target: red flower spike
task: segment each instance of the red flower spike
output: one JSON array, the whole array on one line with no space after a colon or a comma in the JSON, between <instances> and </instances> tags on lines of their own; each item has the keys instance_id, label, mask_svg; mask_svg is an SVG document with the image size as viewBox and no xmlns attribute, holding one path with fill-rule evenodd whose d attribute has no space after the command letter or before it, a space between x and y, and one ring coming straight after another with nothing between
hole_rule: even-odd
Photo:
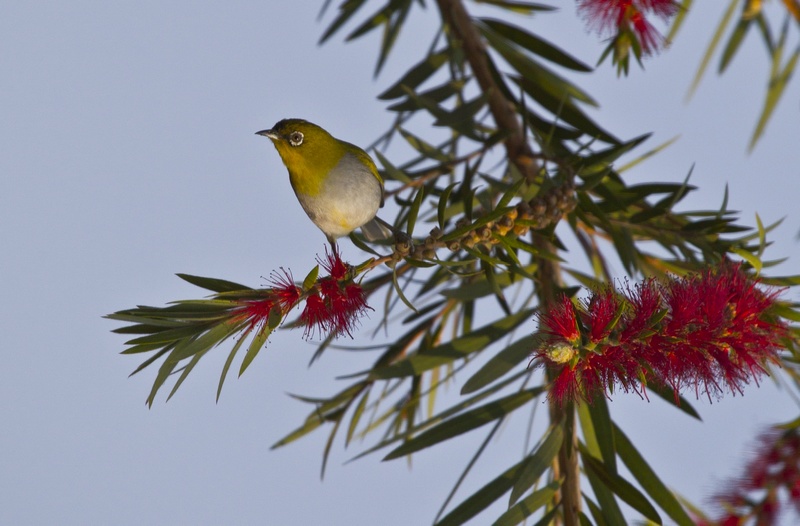
<instances>
[{"instance_id":1,"label":"red flower spike","mask_svg":"<svg viewBox=\"0 0 800 526\"><path fill-rule=\"evenodd\" d=\"M351 283L345 286L343 290L339 290L338 294L329 298L329 306L331 314L331 332L336 336L346 334L351 337L360 316L369 308L366 303L364 296L363 290L359 284Z\"/></svg>"},{"instance_id":2,"label":"red flower spike","mask_svg":"<svg viewBox=\"0 0 800 526\"><path fill-rule=\"evenodd\" d=\"M652 14L663 19L667 20L676 14L679 6L672 0L578 0L578 10L587 20L589 26L595 28L600 34L616 32L617 36L628 33L636 38L644 54L649 54L659 49L663 44L663 38L647 19L647 14Z\"/></svg>"},{"instance_id":3,"label":"red flower spike","mask_svg":"<svg viewBox=\"0 0 800 526\"><path fill-rule=\"evenodd\" d=\"M326 248L326 254L324 259L318 259L319 264L328 272L329 276L317 279L313 293L308 297L305 310L301 315L300 321L306 326L305 338L311 336L318 330L323 333L336 337L346 334L351 337L360 317L369 309L364 292L361 286L349 280L350 267L342 261L337 252L329 253Z\"/></svg>"},{"instance_id":4,"label":"red flower spike","mask_svg":"<svg viewBox=\"0 0 800 526\"><path fill-rule=\"evenodd\" d=\"M574 345L580 342L580 337L574 304L568 296L562 295L559 302L549 311L539 315L539 320L544 332L550 335L555 340L560 339Z\"/></svg>"},{"instance_id":5,"label":"red flower spike","mask_svg":"<svg viewBox=\"0 0 800 526\"><path fill-rule=\"evenodd\" d=\"M300 321L305 327L304 338L313 337L317 330L323 333L328 331L330 326L330 317L328 307L319 294L313 293L306 298L305 308L300 316Z\"/></svg>"},{"instance_id":6,"label":"red flower spike","mask_svg":"<svg viewBox=\"0 0 800 526\"><path fill-rule=\"evenodd\" d=\"M324 259L317 258L318 263L327 271L331 278L338 281L344 279L348 272L348 265L342 261L337 250L329 253L326 245Z\"/></svg>"},{"instance_id":7,"label":"red flower spike","mask_svg":"<svg viewBox=\"0 0 800 526\"><path fill-rule=\"evenodd\" d=\"M725 511L723 516L708 523L713 524L745 524L754 520L759 524L773 524L778 520L783 504L791 504L797 511L800 497L800 439L799 430L795 428L786 430L773 428L759 436L759 444L744 469L742 475L729 481L713 499Z\"/></svg>"},{"instance_id":8,"label":"red flower spike","mask_svg":"<svg viewBox=\"0 0 800 526\"><path fill-rule=\"evenodd\" d=\"M611 289L595 294L577 307L567 298L563 298L548 311L540 314L540 322L550 338L534 356L543 365L561 369L552 386L551 397L558 400L583 398L589 400L599 393L611 394L615 386L643 395L647 381L673 388L676 398L683 387L693 387L697 395L719 395L725 390L741 394L745 385L764 374L766 362L777 361L776 353L787 327L765 319L765 312L773 306L778 292L763 293L744 273L739 265L725 263L719 269L681 278L672 278L662 285L651 279L619 295ZM620 309L625 311L613 327L609 328ZM577 322L578 317L584 321L582 327ZM589 342L581 349L580 341Z\"/></svg>"},{"instance_id":9,"label":"red flower spike","mask_svg":"<svg viewBox=\"0 0 800 526\"><path fill-rule=\"evenodd\" d=\"M278 304L271 298L265 298L267 299L245 301L240 309L243 317L249 321L249 330L258 325L263 325L267 323L271 310Z\"/></svg>"},{"instance_id":10,"label":"red flower spike","mask_svg":"<svg viewBox=\"0 0 800 526\"><path fill-rule=\"evenodd\" d=\"M594 343L599 342L608 336L612 328L610 324L615 317L620 304L613 289L609 287L603 292L593 294L585 307L589 315L584 317L589 334L589 340Z\"/></svg>"},{"instance_id":11,"label":"red flower spike","mask_svg":"<svg viewBox=\"0 0 800 526\"><path fill-rule=\"evenodd\" d=\"M554 380L550 392L550 396L559 404L575 399L580 396L579 388L580 380L576 373L575 368L571 366L565 366Z\"/></svg>"},{"instance_id":12,"label":"red flower spike","mask_svg":"<svg viewBox=\"0 0 800 526\"><path fill-rule=\"evenodd\" d=\"M281 309L285 313L295 306L299 300L301 295L301 289L295 283L290 271L281 268L281 273L272 272L270 276L269 282L272 287L272 292L276 303L280 305Z\"/></svg>"}]
</instances>

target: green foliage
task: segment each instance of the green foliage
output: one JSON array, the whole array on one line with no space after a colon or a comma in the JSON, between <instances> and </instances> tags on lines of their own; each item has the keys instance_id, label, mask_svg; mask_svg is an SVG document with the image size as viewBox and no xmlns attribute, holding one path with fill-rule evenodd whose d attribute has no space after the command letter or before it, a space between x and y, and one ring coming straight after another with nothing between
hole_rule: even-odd
<instances>
[{"instance_id":1,"label":"green foliage","mask_svg":"<svg viewBox=\"0 0 800 526\"><path fill-rule=\"evenodd\" d=\"M398 215L390 222L399 233L393 246L369 246L355 235L353 241L376 256L353 270L373 304L382 303L382 323L393 333L389 342L375 346L371 366L344 379L351 383L330 397L293 396L311 406L305 421L272 446L277 449L326 426L330 431L323 455L323 471L336 436L343 429L345 446L368 441L356 459L382 450L385 461L403 457L491 425L486 440L462 473L435 522L440 525L463 524L508 494L508 507L495 524L567 522L625 524L619 499L646 519L661 524L663 516L678 524L692 524L685 510L615 423L604 399L574 407L551 406L545 432L525 456L445 513L447 506L501 424L516 415L531 414L547 393L549 378L525 366L543 340L533 318L563 292L573 296L578 286L597 287L614 279L609 270L618 260L631 278L685 273L732 258L742 259L759 272L773 264L763 258L770 226L744 227L724 197L718 208L688 211L679 205L694 188L687 177L683 183L630 183L623 174L667 145L640 152L647 136L620 140L585 111L598 103L566 73L591 73L591 68L566 50L530 32L531 23L515 24L500 18L470 18L460 1L437 1L442 27L432 38L428 52L379 96L396 119L376 144L386 146L396 138L414 152L402 162L386 151L374 150ZM134 336L124 353L148 355L134 374L162 359L147 402L151 405L168 378L178 373L170 398L205 354L236 335L220 378L217 395L238 352L247 346L238 373L244 373L282 318L273 316L257 327L240 318L242 301L265 299L271 293L222 280L181 275L184 280L213 292L211 298L177 302L166 307L136 307L107 316L126 325L115 331ZM413 7L424 2L345 0L321 37L323 43L350 25L349 41L381 28L376 73L384 67ZM784 65L781 56L786 44L786 28L769 49L776 58L764 121L769 117L797 61L797 50ZM527 2L482 0L507 17L521 13L543 18L554 7ZM581 497L577 468L566 477L564 459L576 455L594 495ZM723 70L740 47L750 22L741 22L723 52ZM465 381L456 400L436 398L457 377ZM688 401L655 391L684 412L697 417ZM779 314L786 320L800 320L796 305L783 304ZM795 286L799 279L763 277L765 282ZM301 285L307 291L319 278L316 266ZM570 498L585 510L572 516L563 503ZM787 352L796 353L794 328L786 336ZM583 259L563 240L574 236ZM634 479L628 481L620 471L620 461ZM314 359L331 344L330 338L321 344Z\"/></svg>"},{"instance_id":2,"label":"green foliage","mask_svg":"<svg viewBox=\"0 0 800 526\"><path fill-rule=\"evenodd\" d=\"M800 8L794 2L784 2L783 6L773 8L771 14L761 1L742 0L730 0L721 20L703 57L688 94L688 98L695 92L715 52L722 42L726 32L730 32L721 54L718 69L719 74L725 73L752 29L760 34L770 60L770 70L763 107L748 147L751 151L762 136L771 117L786 88L800 58L800 42L796 43L789 57L784 62L784 57L788 50L790 35L793 29L795 41L800 34ZM778 39L773 36L773 19L778 17L782 18ZM740 14L736 19L737 9Z\"/></svg>"}]
</instances>

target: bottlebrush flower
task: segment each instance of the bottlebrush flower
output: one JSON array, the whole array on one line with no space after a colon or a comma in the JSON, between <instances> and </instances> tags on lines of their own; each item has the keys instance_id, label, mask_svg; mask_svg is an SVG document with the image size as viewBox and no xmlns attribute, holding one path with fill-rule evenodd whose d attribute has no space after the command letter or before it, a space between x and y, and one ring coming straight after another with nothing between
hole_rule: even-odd
<instances>
[{"instance_id":1,"label":"bottlebrush flower","mask_svg":"<svg viewBox=\"0 0 800 526\"><path fill-rule=\"evenodd\" d=\"M646 55L658 50L663 44L663 38L647 19L647 15L654 15L666 20L677 14L678 6L673 0L578 0L578 10L587 20L589 25L594 28L600 33L615 33L615 58L620 59L627 55L627 51L631 43L629 39L635 39L642 53Z\"/></svg>"},{"instance_id":2,"label":"bottlebrush flower","mask_svg":"<svg viewBox=\"0 0 800 526\"><path fill-rule=\"evenodd\" d=\"M541 332L549 338L533 358L556 374L549 396L560 402L582 398L589 400L600 392L610 394L618 384L623 390L643 393L648 381L671 388L676 396L687 385L697 392L720 395L726 388L738 393L752 379L757 381L769 361L777 362L777 351L787 328L781 323L770 319L767 313L774 304L778 291L764 292L736 264L724 263L721 268L660 283L653 279L618 291L611 288L593 294L588 301L578 304L565 297L540 317Z\"/></svg>"},{"instance_id":3,"label":"bottlebrush flower","mask_svg":"<svg viewBox=\"0 0 800 526\"><path fill-rule=\"evenodd\" d=\"M305 326L304 338L312 337L317 329L323 332L329 332L329 313L328 306L316 290L306 298L306 303L303 311L300 317L301 324Z\"/></svg>"},{"instance_id":4,"label":"bottlebrush flower","mask_svg":"<svg viewBox=\"0 0 800 526\"><path fill-rule=\"evenodd\" d=\"M295 283L290 271L281 269L281 273L272 272L269 281L272 287L272 292L274 300L282 309L284 313L288 312L299 301L302 291Z\"/></svg>"},{"instance_id":5,"label":"bottlebrush flower","mask_svg":"<svg viewBox=\"0 0 800 526\"><path fill-rule=\"evenodd\" d=\"M250 329L256 326L265 326L271 322L273 329L295 305L304 300L305 304L298 321L305 328L304 337L309 338L317 334L338 337L344 334L351 336L360 318L370 308L366 301L366 295L360 284L354 281L352 267L343 262L337 252L330 253L326 251L325 258L318 258L317 262L329 275L318 278L304 290L295 283L291 273L283 269L279 272L272 272L269 280L270 288L259 291L259 297L252 299L242 299L237 309L238 319L248 319ZM275 315L281 316L276 322Z\"/></svg>"},{"instance_id":6,"label":"bottlebrush flower","mask_svg":"<svg viewBox=\"0 0 800 526\"><path fill-rule=\"evenodd\" d=\"M265 297L261 299L244 300L240 309L242 316L249 320L251 328L258 325L266 325L274 308L279 308L281 319L296 305L301 296L301 290L294 282L290 272L281 269L282 273L272 272L269 282L271 287L267 289Z\"/></svg>"},{"instance_id":7,"label":"bottlebrush flower","mask_svg":"<svg viewBox=\"0 0 800 526\"><path fill-rule=\"evenodd\" d=\"M301 323L305 326L305 338L312 336L317 331L338 337L344 334L351 336L360 318L369 308L366 302L366 297L361 285L352 280L350 269L348 265L342 261L337 252L329 253L326 249L325 259L318 259L319 264L327 271L329 275L318 279L306 301L306 306L300 318Z\"/></svg>"},{"instance_id":8,"label":"bottlebrush flower","mask_svg":"<svg viewBox=\"0 0 800 526\"><path fill-rule=\"evenodd\" d=\"M797 429L782 430L778 428L774 428L759 437L759 443L753 456L744 469L743 474L730 482L726 486L713 500L723 511L720 518L714 520L703 518L696 521L698 525L705 526L734 524L775 524L781 512L781 508L784 503L793 505L796 512L800 512L800 435Z\"/></svg>"}]
</instances>

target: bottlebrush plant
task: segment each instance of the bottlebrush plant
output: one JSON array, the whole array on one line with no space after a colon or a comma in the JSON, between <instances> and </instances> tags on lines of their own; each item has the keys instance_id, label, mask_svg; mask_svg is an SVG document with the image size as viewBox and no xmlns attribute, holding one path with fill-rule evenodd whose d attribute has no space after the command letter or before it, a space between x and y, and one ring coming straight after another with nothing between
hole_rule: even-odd
<instances>
[{"instance_id":1,"label":"bottlebrush plant","mask_svg":"<svg viewBox=\"0 0 800 526\"><path fill-rule=\"evenodd\" d=\"M434 521L437 525L463 524L474 518L481 524L625 524L634 520L690 525L707 516L671 492L613 418L615 398L631 391L645 399L654 393L678 409L696 416L691 398L745 394L769 374L798 386L798 305L790 301L800 276L777 276L765 254L772 225L746 226L728 206L728 196L701 195L718 204L699 211L683 209L682 200L696 189L692 184L645 181L638 163L667 145L642 151L647 137L619 138L586 111L597 104L585 88L594 69L565 50L570 34L558 46L534 32L562 2L434 0L342 1L322 37L323 43L357 20L348 37L355 40L379 28L377 73L381 72L414 8L424 3L440 23L424 54L378 97L391 115L388 128L370 151L381 168L395 238L371 244L355 233L350 239L368 258L352 265L333 250L314 260L308 247L311 272L300 282L288 271L274 272L261 289L224 280L180 275L185 280L212 292L208 298L178 301L164 307L142 306L108 315L124 325L115 331L132 337L123 353L145 357L134 373L160 362L147 404L172 377L171 398L204 355L228 343L216 397L238 355L241 376L277 328L297 328L297 338L320 339L311 361L332 345L355 349L371 336L358 327L375 323L389 335L358 355L368 362L346 378L339 392L302 398L311 406L306 419L272 447L283 446L325 427L330 434L323 453L323 468L338 435L346 447L365 444L358 457L383 450L386 460L404 457L485 427L486 437L455 483ZM612 38L600 59L610 56L618 71L628 73L629 58L657 60L693 4L653 0L580 0L569 4L591 30ZM721 522L775 516L774 486L786 487L794 500L798 457L793 446L800 420L786 424L749 470L764 475L720 493ZM523 414L542 429L538 441L520 437L525 452L454 506L451 502L504 421ZM763 122L784 89L800 51L782 63L789 23L776 40L761 2L746 2L737 27L758 27L775 61ZM730 38L722 60L727 66L741 43L742 34ZM436 398L449 384L461 387L455 398ZM771 6L794 18L793 1ZM346 241L340 251L352 254L356 249ZM397 142L413 153L396 153ZM689 166L693 159L679 159L675 165Z\"/></svg>"}]
</instances>

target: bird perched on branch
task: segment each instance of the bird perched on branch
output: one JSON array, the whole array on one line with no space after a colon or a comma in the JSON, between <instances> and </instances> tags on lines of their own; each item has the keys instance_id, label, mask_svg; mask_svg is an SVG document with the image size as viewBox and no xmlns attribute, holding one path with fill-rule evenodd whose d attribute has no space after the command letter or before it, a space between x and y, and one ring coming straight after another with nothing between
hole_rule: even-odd
<instances>
[{"instance_id":1,"label":"bird perched on branch","mask_svg":"<svg viewBox=\"0 0 800 526\"><path fill-rule=\"evenodd\" d=\"M333 249L336 250L336 238L348 235L359 227L367 240L373 241L387 237L385 224L376 217L377 210L384 205L383 181L372 158L362 149L350 143L337 139L321 127L301 119L283 119L270 128L256 133L268 138L272 141L289 173L290 182L299 202L310 219L326 236Z\"/></svg>"}]
</instances>

